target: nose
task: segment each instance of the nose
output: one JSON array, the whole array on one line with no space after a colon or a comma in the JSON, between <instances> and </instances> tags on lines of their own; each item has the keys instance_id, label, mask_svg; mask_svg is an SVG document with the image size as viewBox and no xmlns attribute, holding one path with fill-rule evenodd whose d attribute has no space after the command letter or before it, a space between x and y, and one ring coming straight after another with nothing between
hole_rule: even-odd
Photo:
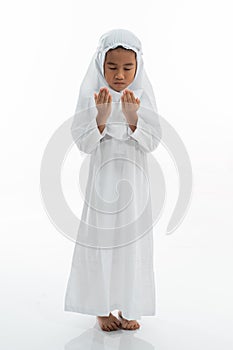
<instances>
[{"instance_id":1,"label":"nose","mask_svg":"<svg viewBox=\"0 0 233 350\"><path fill-rule=\"evenodd\" d=\"M124 79L124 75L123 72L119 71L117 73L116 71L115 78L115 79L120 80Z\"/></svg>"}]
</instances>

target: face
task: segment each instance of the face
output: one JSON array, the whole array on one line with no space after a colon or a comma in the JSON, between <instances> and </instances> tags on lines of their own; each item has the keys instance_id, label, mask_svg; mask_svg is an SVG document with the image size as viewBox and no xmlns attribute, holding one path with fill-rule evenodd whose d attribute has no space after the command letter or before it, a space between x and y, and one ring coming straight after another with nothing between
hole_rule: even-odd
<instances>
[{"instance_id":1,"label":"face","mask_svg":"<svg viewBox=\"0 0 233 350\"><path fill-rule=\"evenodd\" d=\"M131 84L134 79L136 72L137 65L136 58L136 53L132 50L128 50L120 48L116 48L108 51L105 56L104 69L104 73L105 79L111 88L119 92L123 90L130 84Z\"/></svg>"}]
</instances>

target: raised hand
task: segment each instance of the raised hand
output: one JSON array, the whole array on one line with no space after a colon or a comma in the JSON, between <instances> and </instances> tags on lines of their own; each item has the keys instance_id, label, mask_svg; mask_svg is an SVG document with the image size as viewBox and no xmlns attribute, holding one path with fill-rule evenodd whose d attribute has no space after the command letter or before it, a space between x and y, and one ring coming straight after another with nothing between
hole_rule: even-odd
<instances>
[{"instance_id":1,"label":"raised hand","mask_svg":"<svg viewBox=\"0 0 233 350\"><path fill-rule=\"evenodd\" d=\"M105 88L101 88L98 94L96 93L94 93L94 97L96 105L96 107L98 111L98 119L102 121L100 122L106 122L111 113L111 107L112 97L107 87L103 87Z\"/></svg>"},{"instance_id":2,"label":"raised hand","mask_svg":"<svg viewBox=\"0 0 233 350\"><path fill-rule=\"evenodd\" d=\"M123 94L121 98L122 107L122 111L126 118L129 124L134 125L136 125L137 121L137 115L136 113L140 106L140 100L137 98L135 98L134 94L132 91L128 90L124 90Z\"/></svg>"}]
</instances>

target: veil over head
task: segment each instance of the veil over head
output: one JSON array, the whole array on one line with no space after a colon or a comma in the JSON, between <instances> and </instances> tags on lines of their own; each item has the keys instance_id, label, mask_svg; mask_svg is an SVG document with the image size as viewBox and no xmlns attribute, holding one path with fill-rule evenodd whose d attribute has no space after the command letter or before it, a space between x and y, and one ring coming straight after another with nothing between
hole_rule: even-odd
<instances>
[{"instance_id":1,"label":"veil over head","mask_svg":"<svg viewBox=\"0 0 233 350\"><path fill-rule=\"evenodd\" d=\"M113 29L103 34L100 38L99 43L93 56L83 80L81 84L73 122L71 129L73 137L80 150L90 154L94 148L90 145L89 149L82 147L82 142L85 133L86 137L90 131L95 138L89 139L97 142L107 134L118 139L124 139L127 131L127 137L132 137L140 143L143 135L152 137L153 147L147 150L145 146L143 150L148 152L155 148L161 137L161 131L154 92L145 70L142 55L142 46L140 40L131 31L124 29ZM107 51L115 48L121 45L126 49L133 50L136 54L137 67L135 76L133 82L126 88L133 91L135 96L140 99L140 107L137 112L138 116L137 129L133 132L126 122L120 107L120 99L123 92L116 91L109 86L104 76L104 62ZM112 96L113 108L112 114L107 121L106 126L101 135L97 127L96 120L97 110L95 105L94 94L99 92L100 88L106 86Z\"/></svg>"}]
</instances>

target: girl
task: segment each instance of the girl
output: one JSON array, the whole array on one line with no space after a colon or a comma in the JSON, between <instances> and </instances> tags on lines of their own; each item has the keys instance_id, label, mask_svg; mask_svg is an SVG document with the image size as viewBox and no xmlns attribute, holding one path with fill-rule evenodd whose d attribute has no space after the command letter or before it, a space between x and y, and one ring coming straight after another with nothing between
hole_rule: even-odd
<instances>
[{"instance_id":1,"label":"girl","mask_svg":"<svg viewBox=\"0 0 233 350\"><path fill-rule=\"evenodd\" d=\"M133 33L127 30L117 29L108 32L101 36L99 43L80 88L79 97L71 128L72 137L80 150L90 155L89 172L81 221L79 226L65 298L65 310L84 314L95 315L102 330L107 331L119 329L135 330L141 326L136 319L141 319L141 316L155 315L155 291L153 261L153 229L150 190L148 172L147 153L155 150L161 140L161 129L153 90L143 66L141 43ZM110 312L118 308L118 319Z\"/></svg>"}]
</instances>

